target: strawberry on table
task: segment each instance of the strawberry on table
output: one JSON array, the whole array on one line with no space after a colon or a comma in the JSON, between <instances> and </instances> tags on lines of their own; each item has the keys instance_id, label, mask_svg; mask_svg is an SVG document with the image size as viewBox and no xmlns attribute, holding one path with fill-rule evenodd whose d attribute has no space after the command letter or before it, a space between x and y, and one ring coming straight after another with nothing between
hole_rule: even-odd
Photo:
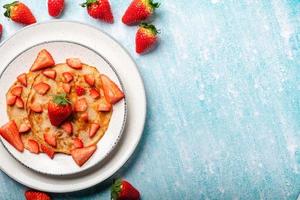
<instances>
[{"instance_id":1,"label":"strawberry on table","mask_svg":"<svg viewBox=\"0 0 300 200\"><path fill-rule=\"evenodd\" d=\"M75 161L77 165L81 167L84 163L86 163L93 154L96 151L97 147L96 145L92 145L87 147L81 148L73 149L71 152L72 157L74 161Z\"/></svg>"},{"instance_id":2,"label":"strawberry on table","mask_svg":"<svg viewBox=\"0 0 300 200\"><path fill-rule=\"evenodd\" d=\"M27 87L27 77L26 73L24 73L20 75L17 77L17 79L24 87Z\"/></svg>"},{"instance_id":3,"label":"strawberry on table","mask_svg":"<svg viewBox=\"0 0 300 200\"><path fill-rule=\"evenodd\" d=\"M60 15L62 12L64 8L64 0L48 0L48 11L49 15L53 17L57 17L60 16Z\"/></svg>"},{"instance_id":4,"label":"strawberry on table","mask_svg":"<svg viewBox=\"0 0 300 200\"><path fill-rule=\"evenodd\" d=\"M75 104L74 107L75 112L83 112L87 110L88 106L87 102L85 98L80 98L82 99L78 99Z\"/></svg>"},{"instance_id":5,"label":"strawberry on table","mask_svg":"<svg viewBox=\"0 0 300 200\"><path fill-rule=\"evenodd\" d=\"M47 145L41 144L41 148L42 152L46 153L52 160L54 157L55 152L54 151L52 148L45 146Z\"/></svg>"},{"instance_id":6,"label":"strawberry on table","mask_svg":"<svg viewBox=\"0 0 300 200\"><path fill-rule=\"evenodd\" d=\"M35 92L39 93L41 95L45 95L50 89L50 87L47 83L41 82L36 84L32 87L37 91Z\"/></svg>"},{"instance_id":7,"label":"strawberry on table","mask_svg":"<svg viewBox=\"0 0 300 200\"><path fill-rule=\"evenodd\" d=\"M64 131L66 131L70 136L72 134L73 130L73 126L71 122L66 122L62 124L61 127Z\"/></svg>"},{"instance_id":8,"label":"strawberry on table","mask_svg":"<svg viewBox=\"0 0 300 200\"><path fill-rule=\"evenodd\" d=\"M43 74L43 75L51 79L55 80L56 76L56 71L52 69L46 69L42 72Z\"/></svg>"},{"instance_id":9,"label":"strawberry on table","mask_svg":"<svg viewBox=\"0 0 300 200\"><path fill-rule=\"evenodd\" d=\"M51 67L53 67L55 64L54 60L50 53L45 49L44 49L39 52L37 57L34 62L30 70L34 72L39 70Z\"/></svg>"},{"instance_id":10,"label":"strawberry on table","mask_svg":"<svg viewBox=\"0 0 300 200\"><path fill-rule=\"evenodd\" d=\"M70 58L66 59L66 61L67 65L74 69L78 69L76 70L82 69L82 64L80 59L78 58Z\"/></svg>"},{"instance_id":11,"label":"strawberry on table","mask_svg":"<svg viewBox=\"0 0 300 200\"><path fill-rule=\"evenodd\" d=\"M33 153L38 154L40 152L39 148L39 144L34 140L33 139L29 139L28 142L28 147L27 147L30 152Z\"/></svg>"},{"instance_id":12,"label":"strawberry on table","mask_svg":"<svg viewBox=\"0 0 300 200\"><path fill-rule=\"evenodd\" d=\"M96 134L100 127L101 126L97 123L92 123L89 130L89 137L91 138Z\"/></svg>"},{"instance_id":13,"label":"strawberry on table","mask_svg":"<svg viewBox=\"0 0 300 200\"><path fill-rule=\"evenodd\" d=\"M11 93L15 96L20 97L22 93L23 89L22 86L17 86L13 88L12 87Z\"/></svg>"},{"instance_id":14,"label":"strawberry on table","mask_svg":"<svg viewBox=\"0 0 300 200\"><path fill-rule=\"evenodd\" d=\"M36 23L36 20L30 9L24 4L23 3L18 1L14 1L13 3L7 4L6 4L2 7L6 9L4 16L9 18L13 20L14 22L21 23L27 25L31 24Z\"/></svg>"},{"instance_id":15,"label":"strawberry on table","mask_svg":"<svg viewBox=\"0 0 300 200\"><path fill-rule=\"evenodd\" d=\"M142 54L148 52L154 48L157 43L158 39L157 36L158 32L155 26L151 24L150 24L143 23L139 25L139 28L136 34L136 51L138 54Z\"/></svg>"},{"instance_id":16,"label":"strawberry on table","mask_svg":"<svg viewBox=\"0 0 300 200\"><path fill-rule=\"evenodd\" d=\"M133 25L141 22L147 19L154 13L155 9L159 7L160 4L159 3L155 3L151 0L133 0L125 12L125 13L122 18L122 22L125 24L129 25Z\"/></svg>"},{"instance_id":17,"label":"strawberry on table","mask_svg":"<svg viewBox=\"0 0 300 200\"><path fill-rule=\"evenodd\" d=\"M52 132L46 132L48 133L44 133L44 138L45 142L53 147L56 147L57 145L56 138L56 134Z\"/></svg>"},{"instance_id":18,"label":"strawberry on table","mask_svg":"<svg viewBox=\"0 0 300 200\"><path fill-rule=\"evenodd\" d=\"M21 139L17 126L15 122L16 121L11 121L1 127L0 130L0 135L8 142L18 150L18 151L23 152L24 150L24 146Z\"/></svg>"},{"instance_id":19,"label":"strawberry on table","mask_svg":"<svg viewBox=\"0 0 300 200\"><path fill-rule=\"evenodd\" d=\"M37 191L29 190L25 192L25 194L26 200L51 200L51 198L48 194L41 192Z\"/></svg>"},{"instance_id":20,"label":"strawberry on table","mask_svg":"<svg viewBox=\"0 0 300 200\"><path fill-rule=\"evenodd\" d=\"M103 73L100 77L103 85L104 94L107 101L112 104L116 104L118 102L122 99L123 99L125 95L124 94L114 82L105 75Z\"/></svg>"},{"instance_id":21,"label":"strawberry on table","mask_svg":"<svg viewBox=\"0 0 300 200\"><path fill-rule=\"evenodd\" d=\"M3 29L3 27L1 23L0 26L0 40L2 35Z\"/></svg>"},{"instance_id":22,"label":"strawberry on table","mask_svg":"<svg viewBox=\"0 0 300 200\"><path fill-rule=\"evenodd\" d=\"M24 101L19 97L16 98L16 103L15 104L18 108L23 109L24 107Z\"/></svg>"},{"instance_id":23,"label":"strawberry on table","mask_svg":"<svg viewBox=\"0 0 300 200\"><path fill-rule=\"evenodd\" d=\"M108 23L113 23L114 21L113 15L112 13L110 4L108 0L86 0L86 2L80 5L83 7L87 7L88 14L92 17L96 19L98 19Z\"/></svg>"},{"instance_id":24,"label":"strawberry on table","mask_svg":"<svg viewBox=\"0 0 300 200\"><path fill-rule=\"evenodd\" d=\"M111 199L114 200L139 200L140 198L140 194L138 190L127 181L126 180L118 179L113 183L111 190Z\"/></svg>"},{"instance_id":25,"label":"strawberry on table","mask_svg":"<svg viewBox=\"0 0 300 200\"><path fill-rule=\"evenodd\" d=\"M52 102L51 100L48 104L48 114L50 121L53 126L58 126L62 124L72 113L72 107L69 100L68 99L66 94L58 94L53 97Z\"/></svg>"}]
</instances>

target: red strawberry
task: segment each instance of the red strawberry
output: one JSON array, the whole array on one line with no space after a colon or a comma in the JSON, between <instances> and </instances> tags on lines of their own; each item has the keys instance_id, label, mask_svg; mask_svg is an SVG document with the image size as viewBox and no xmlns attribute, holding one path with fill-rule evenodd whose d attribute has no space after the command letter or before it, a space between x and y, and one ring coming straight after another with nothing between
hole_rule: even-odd
<instances>
[{"instance_id":1,"label":"red strawberry","mask_svg":"<svg viewBox=\"0 0 300 200\"><path fill-rule=\"evenodd\" d=\"M32 87L36 90L36 92L42 95L44 95L49 91L50 87L47 83L41 82L36 84Z\"/></svg>"},{"instance_id":2,"label":"red strawberry","mask_svg":"<svg viewBox=\"0 0 300 200\"><path fill-rule=\"evenodd\" d=\"M44 75L49 78L55 80L56 76L56 71L52 69L47 69L42 72L43 74Z\"/></svg>"},{"instance_id":3,"label":"red strawberry","mask_svg":"<svg viewBox=\"0 0 300 200\"><path fill-rule=\"evenodd\" d=\"M35 104L30 104L29 107L31 110L37 113L39 113L43 112L43 107L39 104L33 103Z\"/></svg>"},{"instance_id":4,"label":"red strawberry","mask_svg":"<svg viewBox=\"0 0 300 200\"><path fill-rule=\"evenodd\" d=\"M39 52L37 57L34 62L30 70L34 72L35 71L36 71L50 67L52 67L56 64L55 63L50 53L45 49L44 49Z\"/></svg>"},{"instance_id":5,"label":"red strawberry","mask_svg":"<svg viewBox=\"0 0 300 200\"><path fill-rule=\"evenodd\" d=\"M3 6L6 10L4 14L4 16L9 18L13 20L14 22L21 23L27 25L31 24L36 23L36 20L31 11L26 5L18 1L14 1L13 3L7 4Z\"/></svg>"},{"instance_id":6,"label":"red strawberry","mask_svg":"<svg viewBox=\"0 0 300 200\"><path fill-rule=\"evenodd\" d=\"M30 129L31 131L31 127L30 124L24 123L23 122L20 126L18 131L21 133L24 133L29 131Z\"/></svg>"},{"instance_id":7,"label":"red strawberry","mask_svg":"<svg viewBox=\"0 0 300 200\"><path fill-rule=\"evenodd\" d=\"M12 87L11 93L15 96L20 97L22 93L23 89L22 86L17 86L13 88Z\"/></svg>"},{"instance_id":8,"label":"red strawberry","mask_svg":"<svg viewBox=\"0 0 300 200\"><path fill-rule=\"evenodd\" d=\"M109 104L105 98L103 99L101 99L100 104L99 102L97 110L102 112L106 112L111 111L112 107L112 105L110 103Z\"/></svg>"},{"instance_id":9,"label":"red strawberry","mask_svg":"<svg viewBox=\"0 0 300 200\"><path fill-rule=\"evenodd\" d=\"M60 94L55 96L54 96L52 101L48 103L48 114L50 121L53 126L58 126L62 124L72 113L72 105L71 107L70 102L67 98L66 94Z\"/></svg>"},{"instance_id":10,"label":"red strawberry","mask_svg":"<svg viewBox=\"0 0 300 200\"><path fill-rule=\"evenodd\" d=\"M17 77L17 79L23 86L27 87L27 77L26 73L24 73L20 75Z\"/></svg>"},{"instance_id":11,"label":"red strawberry","mask_svg":"<svg viewBox=\"0 0 300 200\"><path fill-rule=\"evenodd\" d=\"M28 139L28 150L32 153L38 154L39 152L39 144L34 140L30 139L29 141Z\"/></svg>"},{"instance_id":12,"label":"red strawberry","mask_svg":"<svg viewBox=\"0 0 300 200\"><path fill-rule=\"evenodd\" d=\"M124 98L124 94L115 83L111 80L105 75L102 74L101 77L101 81L102 79L104 93L105 97L109 103L114 104L118 102L119 101Z\"/></svg>"},{"instance_id":13,"label":"red strawberry","mask_svg":"<svg viewBox=\"0 0 300 200\"><path fill-rule=\"evenodd\" d=\"M3 29L3 27L1 23L0 26L0 40L2 35Z\"/></svg>"},{"instance_id":14,"label":"red strawberry","mask_svg":"<svg viewBox=\"0 0 300 200\"><path fill-rule=\"evenodd\" d=\"M61 127L64 131L66 131L70 136L72 134L73 130L73 126L71 122L66 122L62 124Z\"/></svg>"},{"instance_id":15,"label":"red strawberry","mask_svg":"<svg viewBox=\"0 0 300 200\"><path fill-rule=\"evenodd\" d=\"M148 52L154 48L157 43L157 36L158 32L154 25L143 23L139 25L139 28L136 34L136 51L138 54L142 54Z\"/></svg>"},{"instance_id":16,"label":"red strawberry","mask_svg":"<svg viewBox=\"0 0 300 200\"><path fill-rule=\"evenodd\" d=\"M56 139L56 134L52 132L46 132L48 133L44 133L44 139L46 143L54 147L56 147L57 144Z\"/></svg>"},{"instance_id":17,"label":"red strawberry","mask_svg":"<svg viewBox=\"0 0 300 200\"><path fill-rule=\"evenodd\" d=\"M85 98L80 98L82 99L77 100L74 107L75 112L83 112L87 110L88 106L87 102Z\"/></svg>"},{"instance_id":18,"label":"red strawberry","mask_svg":"<svg viewBox=\"0 0 300 200\"><path fill-rule=\"evenodd\" d=\"M17 126L15 122L16 121L11 121L1 127L0 130L0 135L8 142L18 150L18 151L23 152L24 150L24 146L21 139Z\"/></svg>"},{"instance_id":19,"label":"red strawberry","mask_svg":"<svg viewBox=\"0 0 300 200\"><path fill-rule=\"evenodd\" d=\"M94 124L91 124L89 131L89 137L91 138L96 134L100 127L100 125L96 123L92 123Z\"/></svg>"},{"instance_id":20,"label":"red strawberry","mask_svg":"<svg viewBox=\"0 0 300 200\"><path fill-rule=\"evenodd\" d=\"M159 7L160 4L158 3L153 3L153 1L151 0L133 0L131 4L130 4L122 18L122 22L125 24L129 25L133 25L141 22L147 19L154 13L155 9Z\"/></svg>"},{"instance_id":21,"label":"red strawberry","mask_svg":"<svg viewBox=\"0 0 300 200\"><path fill-rule=\"evenodd\" d=\"M114 21L113 15L112 13L110 4L108 0L86 0L86 2L80 5L83 7L87 7L88 14L92 17L96 19L98 19L108 23L113 23Z\"/></svg>"},{"instance_id":22,"label":"red strawberry","mask_svg":"<svg viewBox=\"0 0 300 200\"><path fill-rule=\"evenodd\" d=\"M60 15L64 8L64 0L48 0L48 12L50 16L54 17L58 17Z\"/></svg>"},{"instance_id":23,"label":"red strawberry","mask_svg":"<svg viewBox=\"0 0 300 200\"><path fill-rule=\"evenodd\" d=\"M45 146L47 145L41 144L41 150L45 153L52 159L54 158L54 154L55 154L54 150L52 148Z\"/></svg>"},{"instance_id":24,"label":"red strawberry","mask_svg":"<svg viewBox=\"0 0 300 200\"><path fill-rule=\"evenodd\" d=\"M91 74L87 74L89 75L84 75L85 82L91 86L94 86L95 82L95 79L93 75Z\"/></svg>"},{"instance_id":25,"label":"red strawberry","mask_svg":"<svg viewBox=\"0 0 300 200\"><path fill-rule=\"evenodd\" d=\"M90 96L95 99L98 99L100 97L100 93L95 89L94 88L90 89Z\"/></svg>"},{"instance_id":26,"label":"red strawberry","mask_svg":"<svg viewBox=\"0 0 300 200\"><path fill-rule=\"evenodd\" d=\"M85 89L79 86L76 86L75 90L78 96L81 96L85 94Z\"/></svg>"},{"instance_id":27,"label":"red strawberry","mask_svg":"<svg viewBox=\"0 0 300 200\"><path fill-rule=\"evenodd\" d=\"M96 151L97 147L96 145L92 145L92 146L81 148L73 149L71 152L72 157L74 161L75 161L78 166L82 166L85 162L89 160L89 159L93 154Z\"/></svg>"},{"instance_id":28,"label":"red strawberry","mask_svg":"<svg viewBox=\"0 0 300 200\"><path fill-rule=\"evenodd\" d=\"M68 83L72 81L73 80L73 76L71 72L64 72L63 75L65 84L66 83Z\"/></svg>"},{"instance_id":29,"label":"red strawberry","mask_svg":"<svg viewBox=\"0 0 300 200\"><path fill-rule=\"evenodd\" d=\"M24 104L23 100L19 97L16 98L16 103L15 104L18 108L23 109L24 108Z\"/></svg>"},{"instance_id":30,"label":"red strawberry","mask_svg":"<svg viewBox=\"0 0 300 200\"><path fill-rule=\"evenodd\" d=\"M83 144L82 140L81 140L78 138L74 138L73 140L74 144L73 142L74 148L83 148L84 145Z\"/></svg>"},{"instance_id":31,"label":"red strawberry","mask_svg":"<svg viewBox=\"0 0 300 200\"><path fill-rule=\"evenodd\" d=\"M80 115L80 119L85 122L88 122L89 120L88 114L89 113L85 112Z\"/></svg>"},{"instance_id":32,"label":"red strawberry","mask_svg":"<svg viewBox=\"0 0 300 200\"><path fill-rule=\"evenodd\" d=\"M41 192L37 191L29 190L25 192L25 194L26 200L51 200L51 198L48 194Z\"/></svg>"},{"instance_id":33,"label":"red strawberry","mask_svg":"<svg viewBox=\"0 0 300 200\"><path fill-rule=\"evenodd\" d=\"M64 85L62 86L64 91L68 94L70 93L71 89L71 85L67 83L64 83L66 84L62 84Z\"/></svg>"},{"instance_id":34,"label":"red strawberry","mask_svg":"<svg viewBox=\"0 0 300 200\"><path fill-rule=\"evenodd\" d=\"M70 58L66 59L66 61L67 65L71 67L71 68L78 69L82 69L82 64L80 59L78 58Z\"/></svg>"},{"instance_id":35,"label":"red strawberry","mask_svg":"<svg viewBox=\"0 0 300 200\"><path fill-rule=\"evenodd\" d=\"M18 98L10 93L8 93L7 96L7 105L12 106L16 103L16 99Z\"/></svg>"},{"instance_id":36,"label":"red strawberry","mask_svg":"<svg viewBox=\"0 0 300 200\"><path fill-rule=\"evenodd\" d=\"M117 179L113 184L111 190L111 199L114 200L139 200L140 198L140 194L138 190L127 181L125 180Z\"/></svg>"}]
</instances>

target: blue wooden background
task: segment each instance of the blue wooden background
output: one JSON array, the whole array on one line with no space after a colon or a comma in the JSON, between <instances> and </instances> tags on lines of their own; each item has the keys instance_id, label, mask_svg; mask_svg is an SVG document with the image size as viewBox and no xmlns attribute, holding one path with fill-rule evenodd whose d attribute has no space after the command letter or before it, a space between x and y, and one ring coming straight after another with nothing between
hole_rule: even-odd
<instances>
[{"instance_id":1,"label":"blue wooden background","mask_svg":"<svg viewBox=\"0 0 300 200\"><path fill-rule=\"evenodd\" d=\"M117 39L131 53L138 65L145 83L148 101L147 121L143 137L133 157L117 174L131 181L141 192L144 200L169 199L296 199L300 189L300 58L300 0L189 0L180 1L164 0L154 19L155 24L161 31L161 43L154 52L144 56L137 56L134 51L134 39L136 27L127 27L119 21L130 0L119 1L111 0L115 21L112 26L92 19L78 6L79 0L68 0L66 9L61 19L77 20L97 26ZM109 199L109 181L82 192L67 194L53 194L54 199ZM0 172L0 199L22 199L25 188ZM39 22L51 19L46 12L46 0L22 0L31 7ZM23 27L1 17L0 22L4 24L5 30L2 41ZM2 5L9 0L0 0Z\"/></svg>"}]
</instances>

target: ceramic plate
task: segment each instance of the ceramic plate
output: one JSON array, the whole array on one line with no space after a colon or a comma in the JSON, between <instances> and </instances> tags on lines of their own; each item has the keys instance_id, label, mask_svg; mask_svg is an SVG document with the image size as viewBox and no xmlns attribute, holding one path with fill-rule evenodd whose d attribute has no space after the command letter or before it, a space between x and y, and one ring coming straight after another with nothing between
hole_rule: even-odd
<instances>
[{"instance_id":1,"label":"ceramic plate","mask_svg":"<svg viewBox=\"0 0 300 200\"><path fill-rule=\"evenodd\" d=\"M78 173L84 171L97 164L107 156L115 146L121 136L126 119L126 98L113 106L113 113L107 130L97 145L97 150L89 160L80 168L73 160L72 157L61 153L56 154L52 161L46 154L41 153L37 155L33 154L26 150L22 153L18 151L3 138L1 140L9 152L24 165L38 172L53 175L68 175ZM47 41L28 48L18 54L7 66L1 74L0 79L1 90L0 91L0 99L5 99L6 93L16 79L18 75L29 70L39 51L46 48L52 55L56 63L65 63L66 58L73 57L77 57L81 59L83 63L96 67L101 73L105 74L109 77L124 91L121 82L118 77L114 68L107 60L94 50L79 43L68 41ZM0 112L5 114L6 108L5 103L0 104ZM7 115L0 115L0 121L3 122L8 121Z\"/></svg>"},{"instance_id":2,"label":"ceramic plate","mask_svg":"<svg viewBox=\"0 0 300 200\"><path fill-rule=\"evenodd\" d=\"M0 63L1 70L4 70L3 77L6 76L1 83L1 97L7 86L15 76L13 70L8 73L4 68L8 66L7 70L11 69L13 63L24 56L18 57L23 54L36 54L38 47L45 45L53 55L55 59L61 59L71 53L83 59L87 63L93 65L99 64L100 70L108 75L121 86L120 79L126 95L126 103L128 107L127 122L122 136L119 143L113 151L104 159L103 159L111 149L103 154L102 162L91 159L87 164L84 173L63 177L45 175L30 169L16 160L1 144L0 147L0 169L17 181L29 187L50 192L70 192L84 189L103 181L112 175L126 162L133 152L137 145L141 137L144 125L146 113L146 101L143 83L135 64L131 58L123 48L113 39L104 33L93 27L76 22L64 21L53 21L45 23L37 24L25 28L0 45L0 51L1 58ZM62 47L75 45L78 48L82 48L84 53L79 56L77 50L73 50L69 49L61 52L54 50L57 45ZM125 110L121 108L120 114L115 116L124 119ZM0 122L4 123L8 120L4 115L0 115ZM115 143L118 139L112 139L109 147L113 147ZM104 147L99 144L99 154ZM111 134L116 134L114 138L119 138L119 132ZM125 107L125 101L118 106ZM74 166L73 170L83 170ZM5 98L1 98L4 105L5 105ZM52 161L46 158L45 162ZM21 67L18 73L22 72ZM8 151L14 151L13 148ZM107 132L104 137L109 134ZM75 173L72 170L71 174ZM65 55L58 55L61 53ZM114 68L117 73L112 69Z\"/></svg>"}]
</instances>

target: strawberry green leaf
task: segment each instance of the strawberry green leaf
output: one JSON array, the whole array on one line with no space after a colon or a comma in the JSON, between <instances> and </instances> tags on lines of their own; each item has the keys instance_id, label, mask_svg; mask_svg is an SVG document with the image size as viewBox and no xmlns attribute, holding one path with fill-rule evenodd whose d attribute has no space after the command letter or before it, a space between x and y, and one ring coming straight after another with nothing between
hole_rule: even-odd
<instances>
[{"instance_id":1,"label":"strawberry green leaf","mask_svg":"<svg viewBox=\"0 0 300 200\"><path fill-rule=\"evenodd\" d=\"M83 7L89 7L91 4L96 3L99 1L97 0L86 0L86 2L81 4L79 4Z\"/></svg>"},{"instance_id":2,"label":"strawberry green leaf","mask_svg":"<svg viewBox=\"0 0 300 200\"><path fill-rule=\"evenodd\" d=\"M113 200L117 200L119 196L120 191L121 193L121 188L122 180L120 179L116 179L118 180L115 180L111 188L111 199Z\"/></svg>"},{"instance_id":3,"label":"strawberry green leaf","mask_svg":"<svg viewBox=\"0 0 300 200\"><path fill-rule=\"evenodd\" d=\"M4 14L4 16L10 18L11 12L11 8L19 3L18 1L14 1L13 3L7 4L6 4L2 7L6 9L6 10Z\"/></svg>"},{"instance_id":4,"label":"strawberry green leaf","mask_svg":"<svg viewBox=\"0 0 300 200\"><path fill-rule=\"evenodd\" d=\"M62 106L66 105L70 103L69 99L68 99L66 94L57 94L59 95L54 95L53 98L53 102L58 105L62 105Z\"/></svg>"}]
</instances>

